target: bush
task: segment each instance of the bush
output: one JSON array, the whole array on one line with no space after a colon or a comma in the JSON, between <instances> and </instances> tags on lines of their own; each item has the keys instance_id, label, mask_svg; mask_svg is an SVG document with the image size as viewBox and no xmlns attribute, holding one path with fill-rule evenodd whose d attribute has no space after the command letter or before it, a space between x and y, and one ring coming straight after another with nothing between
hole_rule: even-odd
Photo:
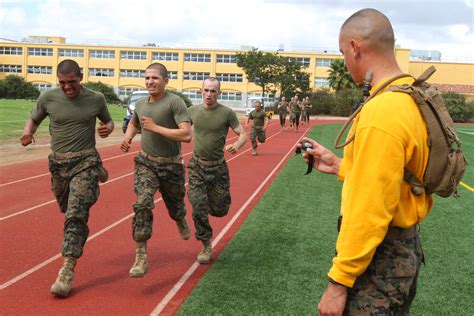
<instances>
[{"instance_id":1,"label":"bush","mask_svg":"<svg viewBox=\"0 0 474 316\"><path fill-rule=\"evenodd\" d=\"M442 93L442 95L448 111L452 118L454 122L470 122L474 115L474 101L466 102L465 96L461 94L453 92Z\"/></svg>"},{"instance_id":2,"label":"bush","mask_svg":"<svg viewBox=\"0 0 474 316\"><path fill-rule=\"evenodd\" d=\"M319 90L310 96L310 100L312 105L311 115L327 115L331 114L331 109L335 106L335 102L334 95L330 93L328 89L321 89L323 90Z\"/></svg>"},{"instance_id":3,"label":"bush","mask_svg":"<svg viewBox=\"0 0 474 316\"><path fill-rule=\"evenodd\" d=\"M0 98L11 99L23 99L36 100L40 94L34 85L28 82L22 77L15 75L8 75L4 80L0 80Z\"/></svg>"},{"instance_id":4,"label":"bush","mask_svg":"<svg viewBox=\"0 0 474 316\"><path fill-rule=\"evenodd\" d=\"M193 105L191 101L187 96L180 92L173 90L168 90L168 92L172 93L180 97L185 103L188 108Z\"/></svg>"},{"instance_id":5,"label":"bush","mask_svg":"<svg viewBox=\"0 0 474 316\"><path fill-rule=\"evenodd\" d=\"M88 82L84 84L83 85L88 88L97 92L99 92L103 94L108 104L119 104L123 103L121 101L115 93L112 87L105 84L99 81L100 82Z\"/></svg>"},{"instance_id":6,"label":"bush","mask_svg":"<svg viewBox=\"0 0 474 316\"><path fill-rule=\"evenodd\" d=\"M337 116L348 116L351 114L353 106L361 100L362 96L362 90L353 88L351 89L343 89L336 92L335 99L335 105L332 109L331 114Z\"/></svg>"}]
</instances>

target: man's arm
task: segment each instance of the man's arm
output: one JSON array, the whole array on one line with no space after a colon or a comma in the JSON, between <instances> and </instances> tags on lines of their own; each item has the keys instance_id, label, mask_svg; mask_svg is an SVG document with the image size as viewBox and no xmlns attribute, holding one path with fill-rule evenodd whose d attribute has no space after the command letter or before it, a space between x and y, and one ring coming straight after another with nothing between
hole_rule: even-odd
<instances>
[{"instance_id":1,"label":"man's arm","mask_svg":"<svg viewBox=\"0 0 474 316\"><path fill-rule=\"evenodd\" d=\"M233 128L234 133L239 136L236 142L225 147L225 150L232 154L234 154L246 143L247 139L248 138L246 133L241 124L239 122L239 125L235 128Z\"/></svg>"},{"instance_id":2,"label":"man's arm","mask_svg":"<svg viewBox=\"0 0 474 316\"><path fill-rule=\"evenodd\" d=\"M264 113L264 124L263 128L265 131L268 125L269 121L269 120L266 115L266 113Z\"/></svg>"},{"instance_id":3,"label":"man's arm","mask_svg":"<svg viewBox=\"0 0 474 316\"><path fill-rule=\"evenodd\" d=\"M100 122L99 123L99 127L97 128L99 135L101 138L105 138L109 136L112 132L114 129L114 124L113 120L111 120L106 123Z\"/></svg>"},{"instance_id":4,"label":"man's arm","mask_svg":"<svg viewBox=\"0 0 474 316\"><path fill-rule=\"evenodd\" d=\"M129 123L126 130L123 142L121 144L121 150L125 152L129 151L131 147L132 140L138 132L139 131L138 124L133 118L129 121Z\"/></svg>"},{"instance_id":5,"label":"man's arm","mask_svg":"<svg viewBox=\"0 0 474 316\"><path fill-rule=\"evenodd\" d=\"M338 157L332 152L312 139L307 138L303 138L304 141L309 141L313 145L314 149L307 149L303 156L308 162L308 155L312 155L314 158L314 168L323 173L338 175L342 159Z\"/></svg>"},{"instance_id":6,"label":"man's arm","mask_svg":"<svg viewBox=\"0 0 474 316\"><path fill-rule=\"evenodd\" d=\"M185 142L189 143L192 139L192 133L191 126L190 122L183 122L178 125L178 129L174 129L166 128L162 126L158 125L149 117L143 116L141 119L143 124L143 128L148 131L158 133L172 140L181 142Z\"/></svg>"},{"instance_id":7,"label":"man's arm","mask_svg":"<svg viewBox=\"0 0 474 316\"><path fill-rule=\"evenodd\" d=\"M35 142L35 140L33 136L37 129L39 125L34 122L33 119L29 118L25 123L25 124L20 141L23 146L27 146L28 145Z\"/></svg>"}]
</instances>

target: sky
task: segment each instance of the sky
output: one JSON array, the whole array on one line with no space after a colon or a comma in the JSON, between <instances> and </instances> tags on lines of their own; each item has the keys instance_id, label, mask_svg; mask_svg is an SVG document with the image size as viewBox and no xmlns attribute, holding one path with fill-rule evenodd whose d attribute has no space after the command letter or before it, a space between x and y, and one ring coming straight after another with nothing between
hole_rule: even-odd
<instances>
[{"instance_id":1,"label":"sky","mask_svg":"<svg viewBox=\"0 0 474 316\"><path fill-rule=\"evenodd\" d=\"M31 35L65 37L67 43L74 44L130 46L141 46L151 42L160 47L226 49L238 50L243 46L252 46L265 51L323 51L338 53L338 33L341 25L351 14L362 8L374 8L384 13L392 23L395 33L397 47L419 50L433 50L441 52L443 60L467 62L474 62L474 0L381 0L375 1L353 0L158 0L151 1L138 0L0 0L0 38L6 39L21 40Z\"/></svg>"}]
</instances>

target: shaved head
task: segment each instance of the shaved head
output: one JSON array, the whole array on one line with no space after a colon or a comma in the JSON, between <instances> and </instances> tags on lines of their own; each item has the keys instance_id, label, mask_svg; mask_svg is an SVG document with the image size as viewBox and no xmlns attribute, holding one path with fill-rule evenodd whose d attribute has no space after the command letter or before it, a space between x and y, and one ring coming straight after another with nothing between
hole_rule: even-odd
<instances>
[{"instance_id":1,"label":"shaved head","mask_svg":"<svg viewBox=\"0 0 474 316\"><path fill-rule=\"evenodd\" d=\"M168 78L168 71L166 67L163 64L159 63L152 63L145 69L154 69L159 71L160 75L164 78Z\"/></svg>"},{"instance_id":2,"label":"shaved head","mask_svg":"<svg viewBox=\"0 0 474 316\"><path fill-rule=\"evenodd\" d=\"M390 22L386 16L380 12L374 9L362 9L351 16L345 21L340 30L340 40L344 41L352 39L352 38L361 40L365 42L368 48L376 52L393 52L395 43L394 33Z\"/></svg>"}]
</instances>

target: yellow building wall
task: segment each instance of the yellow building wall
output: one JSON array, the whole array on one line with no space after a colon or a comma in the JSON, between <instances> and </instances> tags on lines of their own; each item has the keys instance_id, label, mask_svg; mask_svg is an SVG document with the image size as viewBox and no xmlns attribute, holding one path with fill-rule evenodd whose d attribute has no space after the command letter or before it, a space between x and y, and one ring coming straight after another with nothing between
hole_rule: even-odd
<instances>
[{"instance_id":1,"label":"yellow building wall","mask_svg":"<svg viewBox=\"0 0 474 316\"><path fill-rule=\"evenodd\" d=\"M474 64L460 63L416 62L411 62L410 64L409 73L415 77L419 76L421 74L428 68L433 65L436 69L436 72L432 75L428 81L432 83L449 84L474 85Z\"/></svg>"}]
</instances>

